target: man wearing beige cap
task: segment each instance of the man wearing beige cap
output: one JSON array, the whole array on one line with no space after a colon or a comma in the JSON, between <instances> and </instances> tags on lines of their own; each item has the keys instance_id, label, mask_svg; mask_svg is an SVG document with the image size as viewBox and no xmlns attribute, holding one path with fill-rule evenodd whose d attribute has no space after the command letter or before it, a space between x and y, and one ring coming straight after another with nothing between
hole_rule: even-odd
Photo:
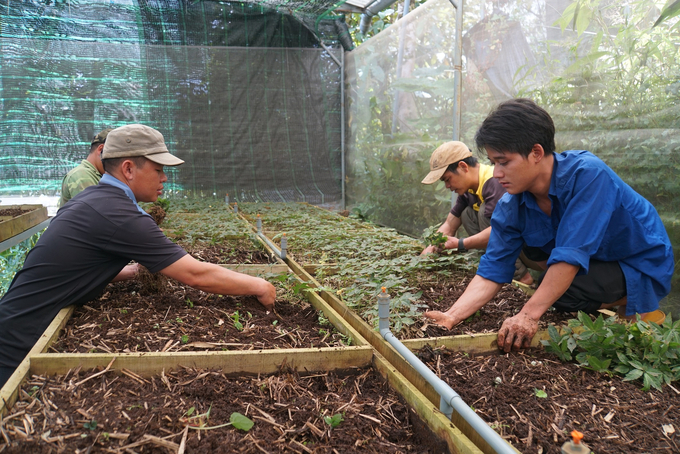
<instances>
[{"instance_id":1,"label":"man wearing beige cap","mask_svg":"<svg viewBox=\"0 0 680 454\"><path fill-rule=\"evenodd\" d=\"M179 246L167 239L150 216L140 208L137 202L154 202L162 192L166 177L162 167L183 164L182 160L170 154L160 133L150 127L134 124L115 129L108 134L102 155L105 173L98 185L88 187L61 208L35 246L26 257L22 270L18 272L5 296L0 301L0 387L6 381L59 311L69 305L82 305L99 296L107 284L113 280L131 259L140 263L152 273L158 272L203 291L225 295L255 295L265 308L273 309L276 295L274 286L265 280L231 271L216 265L197 261Z\"/></svg>"},{"instance_id":2,"label":"man wearing beige cap","mask_svg":"<svg viewBox=\"0 0 680 454\"><path fill-rule=\"evenodd\" d=\"M457 141L451 141L443 144L434 151L430 160L430 173L422 180L422 184L432 184L438 181L443 181L447 189L458 194L456 202L438 231L448 238L442 249L455 249L462 252L472 249L486 250L491 230L490 220L497 202L506 192L497 180L493 178L493 167L479 163L464 143ZM533 279L524 263L518 258L516 262L514 279L528 285L533 284ZM456 233L462 224L469 236L465 238L455 238ZM427 246L420 255L439 251L433 246Z\"/></svg>"},{"instance_id":3,"label":"man wearing beige cap","mask_svg":"<svg viewBox=\"0 0 680 454\"><path fill-rule=\"evenodd\" d=\"M60 207L64 205L72 198L87 187L98 184L104 172L101 160L101 155L106 139L107 135L112 129L108 128L101 131L93 137L89 153L87 157L76 167L70 170L63 179L61 195L58 205Z\"/></svg>"}]
</instances>

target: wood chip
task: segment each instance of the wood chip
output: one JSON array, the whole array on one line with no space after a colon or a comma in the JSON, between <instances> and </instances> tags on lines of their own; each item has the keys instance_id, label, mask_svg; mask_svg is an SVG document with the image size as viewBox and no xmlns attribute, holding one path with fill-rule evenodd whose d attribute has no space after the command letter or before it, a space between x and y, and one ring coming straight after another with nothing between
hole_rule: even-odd
<instances>
[{"instance_id":1,"label":"wood chip","mask_svg":"<svg viewBox=\"0 0 680 454\"><path fill-rule=\"evenodd\" d=\"M73 385L73 388L77 387L82 384L96 377L104 374L108 372L111 368L116 359L115 357L114 357L103 371L94 374L88 377Z\"/></svg>"},{"instance_id":2,"label":"wood chip","mask_svg":"<svg viewBox=\"0 0 680 454\"><path fill-rule=\"evenodd\" d=\"M380 424L383 422L378 419L373 417L372 417L368 415L362 414L361 413L358 415L364 418L372 421L376 423Z\"/></svg>"},{"instance_id":3,"label":"wood chip","mask_svg":"<svg viewBox=\"0 0 680 454\"><path fill-rule=\"evenodd\" d=\"M615 410L611 410L603 419L607 422L611 422L611 419L612 421L614 415L616 412Z\"/></svg>"},{"instance_id":4,"label":"wood chip","mask_svg":"<svg viewBox=\"0 0 680 454\"><path fill-rule=\"evenodd\" d=\"M324 434L324 431L323 431L318 428L313 424L311 422L307 421L304 426L310 429L318 438L322 438Z\"/></svg>"},{"instance_id":5,"label":"wood chip","mask_svg":"<svg viewBox=\"0 0 680 454\"><path fill-rule=\"evenodd\" d=\"M308 448L295 440L291 440L291 444L293 444L309 454L314 454L313 451Z\"/></svg>"}]
</instances>

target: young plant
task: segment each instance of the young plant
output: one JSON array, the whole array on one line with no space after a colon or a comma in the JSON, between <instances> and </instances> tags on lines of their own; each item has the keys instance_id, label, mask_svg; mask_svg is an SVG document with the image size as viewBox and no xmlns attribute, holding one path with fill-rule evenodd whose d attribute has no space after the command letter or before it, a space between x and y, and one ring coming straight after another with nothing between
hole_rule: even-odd
<instances>
[{"instance_id":1,"label":"young plant","mask_svg":"<svg viewBox=\"0 0 680 454\"><path fill-rule=\"evenodd\" d=\"M196 430L212 430L228 426L232 426L240 430L247 432L254 426L254 422L244 415L238 412L233 412L230 416L230 422L224 424L213 426L207 426L212 406L212 404L207 412L202 414L193 415L196 412L195 407L191 407L180 419L180 422L184 423L188 428Z\"/></svg>"},{"instance_id":2,"label":"young plant","mask_svg":"<svg viewBox=\"0 0 680 454\"><path fill-rule=\"evenodd\" d=\"M624 381L643 379L643 390L648 390L652 387L659 389L664 385L680 379L680 320L673 322L670 314L662 325L646 322L639 319L635 322L621 322L613 317L605 319L600 314L594 322L587 314L579 312L578 319L569 321L569 325L560 334L553 325L548 328L550 338L542 342L548 352L554 353L563 361L576 360L580 366L602 373L622 375Z\"/></svg>"},{"instance_id":3,"label":"young plant","mask_svg":"<svg viewBox=\"0 0 680 454\"><path fill-rule=\"evenodd\" d=\"M240 315L238 311L236 311L232 316L233 323L235 328L239 331L243 331L244 328L242 323L240 321Z\"/></svg>"},{"instance_id":4,"label":"young plant","mask_svg":"<svg viewBox=\"0 0 680 454\"><path fill-rule=\"evenodd\" d=\"M433 246L436 248L442 248L447 241L447 237L437 230L440 226L430 226L424 230L423 235L421 240L425 246Z\"/></svg>"},{"instance_id":5,"label":"young plant","mask_svg":"<svg viewBox=\"0 0 680 454\"><path fill-rule=\"evenodd\" d=\"M341 424L344 419L344 414L338 413L332 416L326 416L323 418L325 423L329 425L332 428L334 428Z\"/></svg>"}]
</instances>

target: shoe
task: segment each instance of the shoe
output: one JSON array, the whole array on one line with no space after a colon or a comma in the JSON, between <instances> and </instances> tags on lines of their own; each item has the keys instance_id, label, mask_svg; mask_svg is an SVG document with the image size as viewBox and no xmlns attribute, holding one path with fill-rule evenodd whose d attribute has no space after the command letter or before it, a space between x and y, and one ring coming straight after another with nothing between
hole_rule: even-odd
<instances>
[{"instance_id":1,"label":"shoe","mask_svg":"<svg viewBox=\"0 0 680 454\"><path fill-rule=\"evenodd\" d=\"M652 322L657 324L660 325L665 321L666 315L663 311L659 310L655 310L646 314L642 319L643 321L648 322Z\"/></svg>"}]
</instances>

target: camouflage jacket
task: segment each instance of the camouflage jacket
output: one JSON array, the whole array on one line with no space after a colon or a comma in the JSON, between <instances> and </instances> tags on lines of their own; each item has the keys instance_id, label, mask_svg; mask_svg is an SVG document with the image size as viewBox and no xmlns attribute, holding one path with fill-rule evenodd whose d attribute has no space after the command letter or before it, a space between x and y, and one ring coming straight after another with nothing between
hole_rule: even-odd
<instances>
[{"instance_id":1,"label":"camouflage jacket","mask_svg":"<svg viewBox=\"0 0 680 454\"><path fill-rule=\"evenodd\" d=\"M95 166L85 159L78 166L69 171L63 180L62 185L61 197L58 204L59 208L62 206L68 201L87 187L98 184L102 176L97 170Z\"/></svg>"}]
</instances>

